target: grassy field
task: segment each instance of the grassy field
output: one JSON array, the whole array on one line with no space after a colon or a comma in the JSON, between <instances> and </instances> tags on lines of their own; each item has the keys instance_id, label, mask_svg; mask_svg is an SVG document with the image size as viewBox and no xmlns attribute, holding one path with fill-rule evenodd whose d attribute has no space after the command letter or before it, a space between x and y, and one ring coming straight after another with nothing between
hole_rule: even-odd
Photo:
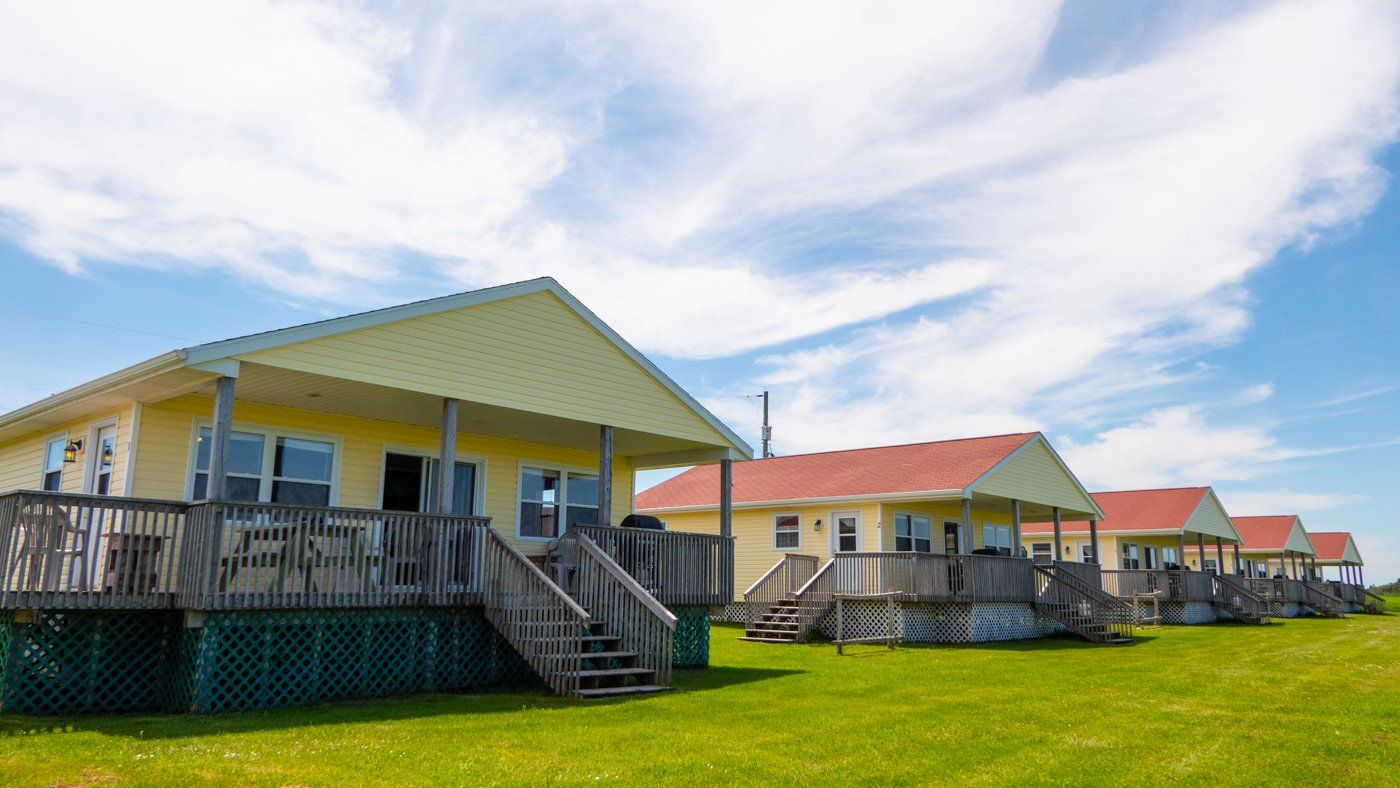
<instances>
[{"instance_id":1,"label":"grassy field","mask_svg":"<svg viewBox=\"0 0 1400 788\"><path fill-rule=\"evenodd\" d=\"M981 646L862 647L842 658L828 645L786 646L739 643L736 627L715 626L710 670L678 672L674 693L622 701L572 702L534 694L420 697L214 717L125 716L55 720L0 716L0 783L32 785L97 782L184 783L213 780L258 784L601 781L626 783L971 782L1137 783L1190 782L1395 785L1400 774L1400 617L1353 615L1344 620L1292 620L1266 627L1219 625L1151 630L1133 647L1094 647L1059 639Z\"/></svg>"}]
</instances>

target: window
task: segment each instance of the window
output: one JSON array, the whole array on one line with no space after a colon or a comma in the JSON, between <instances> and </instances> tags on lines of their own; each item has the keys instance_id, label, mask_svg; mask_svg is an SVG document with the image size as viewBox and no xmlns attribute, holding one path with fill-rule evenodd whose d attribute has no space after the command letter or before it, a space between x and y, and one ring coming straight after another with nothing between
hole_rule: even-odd
<instances>
[{"instance_id":1,"label":"window","mask_svg":"<svg viewBox=\"0 0 1400 788\"><path fill-rule=\"evenodd\" d=\"M800 521L800 516L792 514L781 514L774 517L774 549L799 549L801 540Z\"/></svg>"},{"instance_id":2,"label":"window","mask_svg":"<svg viewBox=\"0 0 1400 788\"><path fill-rule=\"evenodd\" d=\"M1138 545L1130 543L1122 543L1121 550L1120 569L1141 569L1141 564Z\"/></svg>"},{"instance_id":3,"label":"window","mask_svg":"<svg viewBox=\"0 0 1400 788\"><path fill-rule=\"evenodd\" d=\"M64 450L67 442L65 437L52 438L46 443L44 457L42 480L42 490L56 492L61 489L64 460Z\"/></svg>"},{"instance_id":4,"label":"window","mask_svg":"<svg viewBox=\"0 0 1400 788\"><path fill-rule=\"evenodd\" d=\"M335 444L327 441L245 430L231 433L228 451L227 479L224 497L232 501L267 502L293 505L328 506L332 499L335 459ZM211 428L201 427L196 440L195 464L190 500L207 498L212 436Z\"/></svg>"},{"instance_id":5,"label":"window","mask_svg":"<svg viewBox=\"0 0 1400 788\"><path fill-rule=\"evenodd\" d=\"M386 451L381 486L381 508L392 511L429 512L437 509L440 460L425 453L411 453L407 451ZM460 515L476 514L478 464L459 460L454 463L453 496L450 513Z\"/></svg>"},{"instance_id":6,"label":"window","mask_svg":"<svg viewBox=\"0 0 1400 788\"><path fill-rule=\"evenodd\" d=\"M903 552L918 552L931 553L933 549L931 518L921 515L895 514L895 550Z\"/></svg>"},{"instance_id":7,"label":"window","mask_svg":"<svg viewBox=\"0 0 1400 788\"><path fill-rule=\"evenodd\" d=\"M1006 526L983 524L984 547L995 549L998 556L1011 556L1011 528Z\"/></svg>"},{"instance_id":8,"label":"window","mask_svg":"<svg viewBox=\"0 0 1400 788\"><path fill-rule=\"evenodd\" d=\"M527 538L556 538L573 525L598 525L598 478L596 474L572 472L554 468L534 467L523 467L521 472L519 526L519 536Z\"/></svg>"},{"instance_id":9,"label":"window","mask_svg":"<svg viewBox=\"0 0 1400 788\"><path fill-rule=\"evenodd\" d=\"M1216 559L1206 559L1203 564L1203 570L1208 573L1213 574L1217 574L1217 564Z\"/></svg>"},{"instance_id":10,"label":"window","mask_svg":"<svg viewBox=\"0 0 1400 788\"><path fill-rule=\"evenodd\" d=\"M1042 565L1049 565L1054 561L1053 544L1049 542L1034 542L1031 547L1033 560L1035 564Z\"/></svg>"},{"instance_id":11,"label":"window","mask_svg":"<svg viewBox=\"0 0 1400 788\"><path fill-rule=\"evenodd\" d=\"M1079 546L1080 548L1080 563L1094 563L1094 559L1092 545L1090 542L1081 542Z\"/></svg>"},{"instance_id":12,"label":"window","mask_svg":"<svg viewBox=\"0 0 1400 788\"><path fill-rule=\"evenodd\" d=\"M1167 569L1179 568L1180 564L1180 558L1177 548L1171 547L1163 547L1161 551L1162 568Z\"/></svg>"},{"instance_id":13,"label":"window","mask_svg":"<svg viewBox=\"0 0 1400 788\"><path fill-rule=\"evenodd\" d=\"M1143 569L1159 569L1157 562L1159 552L1157 547L1147 546L1143 548Z\"/></svg>"}]
</instances>

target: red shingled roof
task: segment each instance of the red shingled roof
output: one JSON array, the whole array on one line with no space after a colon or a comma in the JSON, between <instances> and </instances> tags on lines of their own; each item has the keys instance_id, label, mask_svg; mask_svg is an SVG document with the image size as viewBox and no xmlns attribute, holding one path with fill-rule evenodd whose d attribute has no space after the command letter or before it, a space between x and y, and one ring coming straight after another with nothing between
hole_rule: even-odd
<instances>
[{"instance_id":1,"label":"red shingled roof","mask_svg":"<svg viewBox=\"0 0 1400 788\"><path fill-rule=\"evenodd\" d=\"M1316 559L1322 561L1339 561L1343 559L1346 546L1351 536L1350 532L1309 532L1309 537L1316 551Z\"/></svg>"},{"instance_id":2,"label":"red shingled roof","mask_svg":"<svg viewBox=\"0 0 1400 788\"><path fill-rule=\"evenodd\" d=\"M733 502L746 503L963 489L1039 433L1024 433L1007 435L805 454L735 463L733 467ZM635 505L638 510L694 506L718 506L719 491L719 465L696 467L637 495Z\"/></svg>"},{"instance_id":3,"label":"red shingled roof","mask_svg":"<svg viewBox=\"0 0 1400 788\"><path fill-rule=\"evenodd\" d=\"M1099 532L1144 531L1181 529L1194 512L1209 489L1208 487L1190 487L1092 493L1093 498L1105 514L1105 519L1098 523ZM1053 533L1053 523L1023 523L1023 534ZM1062 533L1088 532L1088 521L1066 521L1062 523Z\"/></svg>"},{"instance_id":4,"label":"red shingled roof","mask_svg":"<svg viewBox=\"0 0 1400 788\"><path fill-rule=\"evenodd\" d=\"M1232 522L1243 537L1242 550L1250 551L1271 550L1283 550L1294 524L1297 519L1297 515L1231 517Z\"/></svg>"}]
</instances>

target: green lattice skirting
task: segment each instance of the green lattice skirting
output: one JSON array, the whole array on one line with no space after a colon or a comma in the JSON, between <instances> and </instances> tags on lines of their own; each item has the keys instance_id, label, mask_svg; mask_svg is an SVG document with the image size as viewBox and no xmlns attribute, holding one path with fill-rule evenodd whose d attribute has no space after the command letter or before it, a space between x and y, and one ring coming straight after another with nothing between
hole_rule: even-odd
<instances>
[{"instance_id":1,"label":"green lattice skirting","mask_svg":"<svg viewBox=\"0 0 1400 788\"><path fill-rule=\"evenodd\" d=\"M0 710L44 714L150 710L231 711L301 704L332 699L377 697L394 694L542 685L528 666L475 608L407 608L358 610L247 611L211 614L200 628L184 629L179 612L40 612L31 625L0 618L0 654L4 655L4 672L0 676Z\"/></svg>"},{"instance_id":2,"label":"green lattice skirting","mask_svg":"<svg viewBox=\"0 0 1400 788\"><path fill-rule=\"evenodd\" d=\"M676 606L670 610L678 619L673 651L673 666L677 668L707 667L709 655L709 606Z\"/></svg>"}]
</instances>

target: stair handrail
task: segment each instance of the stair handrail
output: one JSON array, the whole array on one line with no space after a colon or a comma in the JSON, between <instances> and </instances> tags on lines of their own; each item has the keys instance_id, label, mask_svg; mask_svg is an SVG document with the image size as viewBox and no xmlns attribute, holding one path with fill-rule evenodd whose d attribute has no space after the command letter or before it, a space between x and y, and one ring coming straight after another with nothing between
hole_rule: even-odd
<instances>
[{"instance_id":1,"label":"stair handrail","mask_svg":"<svg viewBox=\"0 0 1400 788\"><path fill-rule=\"evenodd\" d=\"M480 549L482 573L481 590L486 617L502 636L558 695L571 696L578 692L584 634L593 620L588 612L554 583L532 562L490 527L475 529Z\"/></svg>"},{"instance_id":2,"label":"stair handrail","mask_svg":"<svg viewBox=\"0 0 1400 788\"><path fill-rule=\"evenodd\" d=\"M1304 591L1304 596L1309 605L1318 609L1330 609L1330 612L1342 613L1343 600L1318 586L1311 581L1303 580L1302 584ZM1316 597L1319 604L1314 604L1314 597Z\"/></svg>"},{"instance_id":3,"label":"stair handrail","mask_svg":"<svg viewBox=\"0 0 1400 788\"><path fill-rule=\"evenodd\" d=\"M810 574L803 576L804 568L809 567L815 573L820 560L814 556L792 553L788 553L768 570L743 593L745 609L745 624L752 624L758 616L780 600L810 579Z\"/></svg>"},{"instance_id":4,"label":"stair handrail","mask_svg":"<svg viewBox=\"0 0 1400 788\"><path fill-rule=\"evenodd\" d=\"M1247 584L1240 578L1225 574L1217 575L1217 581L1222 589L1221 599L1234 611L1234 600L1239 599L1240 614L1257 621L1269 617L1271 613L1269 602L1249 588Z\"/></svg>"},{"instance_id":5,"label":"stair handrail","mask_svg":"<svg viewBox=\"0 0 1400 788\"><path fill-rule=\"evenodd\" d=\"M1056 572L1051 568L1035 565L1034 569L1042 581L1037 584L1036 601L1051 605L1066 602L1078 605L1087 605L1092 620L1122 637L1131 637L1136 621L1135 608L1125 601L1093 587L1073 574L1065 572ZM1052 598L1048 591L1052 586L1056 589L1055 596L1060 598L1067 590L1071 599ZM1073 623L1062 618L1062 622L1073 628ZM1078 633L1087 637L1087 633L1075 629Z\"/></svg>"},{"instance_id":6,"label":"stair handrail","mask_svg":"<svg viewBox=\"0 0 1400 788\"><path fill-rule=\"evenodd\" d=\"M619 637L623 648L637 653L637 666L653 669L659 685L670 686L674 637L679 620L589 536L581 532L574 532L580 550L574 594L597 620L605 622L613 635Z\"/></svg>"},{"instance_id":7,"label":"stair handrail","mask_svg":"<svg viewBox=\"0 0 1400 788\"><path fill-rule=\"evenodd\" d=\"M805 640L820 623L822 619L830 609L833 602L832 577L835 559L829 559L794 595L798 611L798 627L795 640Z\"/></svg>"}]
</instances>

